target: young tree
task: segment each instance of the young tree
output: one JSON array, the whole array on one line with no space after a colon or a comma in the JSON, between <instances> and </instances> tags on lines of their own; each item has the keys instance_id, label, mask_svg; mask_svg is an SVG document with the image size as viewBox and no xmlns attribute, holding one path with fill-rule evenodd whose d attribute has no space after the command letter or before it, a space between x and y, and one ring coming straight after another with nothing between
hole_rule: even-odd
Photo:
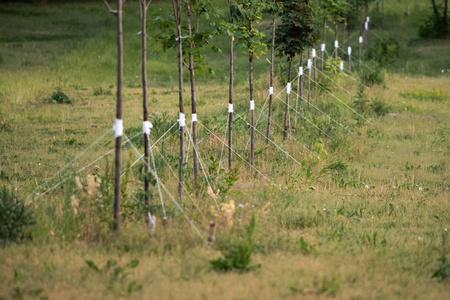
<instances>
[{"instance_id":1,"label":"young tree","mask_svg":"<svg viewBox=\"0 0 450 300\"><path fill-rule=\"evenodd\" d=\"M240 38L245 45L247 49L249 60L249 78L250 100L250 110L251 114L250 133L251 137L250 144L250 156L249 160L251 166L254 162L254 109L253 86L253 59L259 57L268 47L262 42L265 35L256 28L253 27L254 23L259 23L262 18L263 12L266 7L266 3L256 0L236 0L231 2L235 8L237 13L236 16L238 23L238 30L241 36Z\"/></svg>"},{"instance_id":2,"label":"young tree","mask_svg":"<svg viewBox=\"0 0 450 300\"><path fill-rule=\"evenodd\" d=\"M116 119L114 127L115 133L115 173L114 196L114 202L113 207L114 211L113 230L117 233L119 233L120 225L120 211L121 175L121 139L123 132L122 109L122 96L123 74L123 34L122 11L124 0L117 0L117 5L116 10L112 9L107 0L103 0L106 7L109 12L116 16L117 22L117 81L116 104Z\"/></svg>"},{"instance_id":3,"label":"young tree","mask_svg":"<svg viewBox=\"0 0 450 300\"><path fill-rule=\"evenodd\" d=\"M276 23L276 18L282 11L282 4L277 2L276 0L273 0L273 2L268 2L268 10L267 12L273 16L272 21L272 30L271 49L270 82L269 100L268 109L268 118L266 136L266 145L270 144L269 143L270 126L272 109L273 91L273 83L274 63L275 45Z\"/></svg>"},{"instance_id":4,"label":"young tree","mask_svg":"<svg viewBox=\"0 0 450 300\"><path fill-rule=\"evenodd\" d=\"M180 139L179 148L180 146L179 155L179 169L178 192L179 200L182 201L182 195L183 177L182 170L184 158L184 134L185 120L183 100L183 54L181 22L181 0L172 0L175 19L176 25L177 38L176 39L177 43L178 55L178 64L179 98L179 121Z\"/></svg>"},{"instance_id":5,"label":"young tree","mask_svg":"<svg viewBox=\"0 0 450 300\"><path fill-rule=\"evenodd\" d=\"M144 125L143 123L144 133L144 151L145 171L147 174L150 170L149 147L149 141L150 127L148 117L147 87L147 23L146 25L147 18L147 14L148 8L152 0L139 0L140 15L141 27L141 35L142 57L142 78L143 100L143 117ZM147 212L150 212L149 193L149 182L147 176L144 176L144 190L145 204Z\"/></svg>"},{"instance_id":6,"label":"young tree","mask_svg":"<svg viewBox=\"0 0 450 300\"><path fill-rule=\"evenodd\" d=\"M283 11L281 19L281 23L278 27L275 41L279 56L286 56L288 64L288 81L286 100L286 104L284 124L284 138L286 140L288 129L289 97L290 93L291 75L292 63L295 56L301 53L307 48L311 48L319 38L313 18L314 16L313 8L309 2L309 0L282 0L283 7Z\"/></svg>"}]
</instances>

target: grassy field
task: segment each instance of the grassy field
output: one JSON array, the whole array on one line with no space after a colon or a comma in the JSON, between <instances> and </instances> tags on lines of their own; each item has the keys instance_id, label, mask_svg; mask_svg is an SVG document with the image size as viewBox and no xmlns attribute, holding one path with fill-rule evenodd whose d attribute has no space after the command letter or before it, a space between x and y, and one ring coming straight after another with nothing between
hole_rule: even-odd
<instances>
[{"instance_id":1,"label":"grassy field","mask_svg":"<svg viewBox=\"0 0 450 300\"><path fill-rule=\"evenodd\" d=\"M417 38L417 26L424 17L425 1L385 1L385 14L373 18L372 51L388 39L398 41L398 52L382 71L368 59L360 69L354 61L354 72L348 75L327 73L337 84L322 75L318 78L329 92L313 87L311 108L305 105L290 138L283 142L281 129L273 125L273 143L266 147L262 136L257 132L255 166L261 173L257 175L240 156L248 158L248 115L247 60L243 48L237 47L234 140L236 152L232 171L224 170L225 159L220 163L222 145L216 137L224 138L227 105L228 53L226 36L214 37L223 53L206 52L205 59L216 75L205 72L198 76L198 101L200 152L209 180L224 204L234 199L236 206L231 227L214 209L214 200L207 192L207 182L202 178L199 198L195 198L192 183L192 152L185 169L186 191L182 205L185 215L165 196L168 221L164 228L161 221L163 214L156 187L152 189L152 207L158 219L157 234L149 240L143 221L140 164L132 165L139 156L129 144L124 145L122 229L118 238L111 233L112 207L111 173L113 140L111 128L115 113L115 22L100 3L70 3L39 5L0 4L0 185L15 190L33 212L36 223L27 230L33 239L0 243L0 299L105 299L109 298L214 299L314 299L329 298L352 299L449 299L450 281L431 278L445 257L444 268L450 269L450 245L447 238L450 227L450 83L450 42L446 40L425 41ZM175 50L163 51L150 41L149 74L149 107L155 127L152 132L153 142L175 123L178 109L176 55ZM125 131L142 154L143 148L141 132L140 45L138 7L135 1L125 3L125 70L124 118ZM246 245L245 232L253 213L257 219L255 232L251 241L253 271L215 272L209 261L219 258L232 245ZM176 125L154 149L158 174L174 196L176 192L177 147ZM263 56L256 64L256 107L261 108L267 96L269 65ZM362 74L384 74L384 82L361 88ZM274 122L282 125L285 95L274 101ZM217 239L210 247L205 245L210 219L218 222ZM72 104L54 104L50 98L58 90L67 95ZM156 0L149 8L167 11L171 7ZM267 119L263 113L257 129L264 133ZM186 214L202 233L200 238L186 220ZM277 75L285 72L284 61L277 60ZM190 110L189 88L185 85L186 111ZM282 91L283 80L279 75L274 92ZM265 20L259 27L267 31L271 25ZM331 94L355 110L356 114Z\"/></svg>"}]
</instances>

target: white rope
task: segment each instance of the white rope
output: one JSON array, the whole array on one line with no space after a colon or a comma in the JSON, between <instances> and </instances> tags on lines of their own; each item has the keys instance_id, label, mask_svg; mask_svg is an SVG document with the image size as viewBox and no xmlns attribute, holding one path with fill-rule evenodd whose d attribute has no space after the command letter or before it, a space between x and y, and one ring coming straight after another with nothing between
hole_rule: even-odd
<instances>
[{"instance_id":1,"label":"white rope","mask_svg":"<svg viewBox=\"0 0 450 300\"><path fill-rule=\"evenodd\" d=\"M293 139L304 148L312 154L314 153L301 142L295 138L292 134L288 132L288 136ZM284 131L283 127L278 124L274 119L270 118L271 122L275 125L280 129L283 131ZM268 115L264 114L264 115L268 117ZM261 109L260 111L262 112ZM299 153L302 154L304 153Z\"/></svg>"},{"instance_id":2,"label":"white rope","mask_svg":"<svg viewBox=\"0 0 450 300\"><path fill-rule=\"evenodd\" d=\"M157 180L158 194L159 192L160 200L164 216L164 219L167 219L166 211L165 209L163 197L161 192L160 183L159 177L157 173L156 165L155 161L151 144L150 140L150 136L148 139L148 145L150 146L149 148L152 160L153 167L155 176Z\"/></svg>"},{"instance_id":3,"label":"white rope","mask_svg":"<svg viewBox=\"0 0 450 300\"><path fill-rule=\"evenodd\" d=\"M320 112L331 120L335 122L335 123L339 125L344 129L348 131L348 132L352 134L354 133L349 130L339 122L334 119L329 115L325 113L325 112L321 110L311 102L310 101L310 105L318 111ZM306 100L303 97L299 97L304 101ZM298 94L297 96L299 96Z\"/></svg>"},{"instance_id":4,"label":"white rope","mask_svg":"<svg viewBox=\"0 0 450 300\"><path fill-rule=\"evenodd\" d=\"M222 144L221 154L220 156L218 168L217 172L217 176L219 175L220 171L221 164L224 150L224 145ZM225 128L224 136L224 140L225 140L227 136L229 123L227 121Z\"/></svg>"},{"instance_id":5,"label":"white rope","mask_svg":"<svg viewBox=\"0 0 450 300\"><path fill-rule=\"evenodd\" d=\"M233 149L231 148L223 141L216 135L212 132L204 125L200 122L198 123L202 126L207 130L210 131L211 135L212 135L218 139L221 142L235 154L245 162L258 173L271 183L274 186L280 190L281 190L281 188L261 172L246 160L238 153Z\"/></svg>"},{"instance_id":6,"label":"white rope","mask_svg":"<svg viewBox=\"0 0 450 300\"><path fill-rule=\"evenodd\" d=\"M198 159L202 170L205 177L206 181L208 185L213 191L212 195L215 202L217 208L220 209L218 204L216 195L215 195L207 175L203 164L197 149L194 145L192 138L188 129L187 130L187 134L188 132L189 139L192 144L192 146L196 155Z\"/></svg>"},{"instance_id":7,"label":"white rope","mask_svg":"<svg viewBox=\"0 0 450 300\"><path fill-rule=\"evenodd\" d=\"M339 98L329 91L321 86L321 85L318 86L322 88L322 89L328 93L345 106L353 112L359 116L363 119L370 124L372 123L369 121L344 102ZM315 82L312 78L311 80L314 82Z\"/></svg>"},{"instance_id":8,"label":"white rope","mask_svg":"<svg viewBox=\"0 0 450 300\"><path fill-rule=\"evenodd\" d=\"M61 168L50 177L53 178L60 174L63 171L81 157L89 150L94 146L98 144L102 139L110 133L110 129L108 129L96 140L87 147L81 152L73 159ZM38 189L39 188L36 188L25 198L25 202L26 201L34 195ZM50 183L49 182L48 180L45 184L46 184Z\"/></svg>"},{"instance_id":9,"label":"white rope","mask_svg":"<svg viewBox=\"0 0 450 300\"><path fill-rule=\"evenodd\" d=\"M289 105L288 107L291 109L292 109L304 119L314 127L317 129L329 138L331 139L331 137L325 132L311 121L307 118L300 112L299 112L293 108L293 107ZM281 101L286 105L287 103L279 97L276 98Z\"/></svg>"},{"instance_id":10,"label":"white rope","mask_svg":"<svg viewBox=\"0 0 450 300\"><path fill-rule=\"evenodd\" d=\"M267 139L273 144L280 150L285 154L292 159L301 166L303 165L293 157L285 150L283 149L278 145L270 139ZM251 126L246 120L242 118L239 114L235 113L237 116L249 125ZM257 132L263 136L266 137L265 135L253 126L252 126Z\"/></svg>"},{"instance_id":11,"label":"white rope","mask_svg":"<svg viewBox=\"0 0 450 300\"><path fill-rule=\"evenodd\" d=\"M187 215L183 209L171 194L168 190L166 186L160 181L158 177L154 174L153 170L149 167L150 170L157 179L163 188L166 193L178 209L183 214L185 218L199 236L202 240L204 239L201 233L194 223ZM136 147L131 141L130 139L127 140L131 143L130 144L134 150L138 155L142 155L141 154ZM143 160L144 164L147 164L143 158L140 158Z\"/></svg>"},{"instance_id":12,"label":"white rope","mask_svg":"<svg viewBox=\"0 0 450 300\"><path fill-rule=\"evenodd\" d=\"M71 176L67 176L67 177L56 184L42 193L37 194L35 198L31 200L34 201L47 194L51 191L58 187L62 184L64 183L71 178ZM93 161L86 165L82 168L75 172L75 174L77 174L83 171L91 166L114 151L116 149L114 148L113 148ZM125 144L129 142L122 142L121 146L125 145ZM132 137L133 138L141 134L142 133L139 133ZM24 200L28 203L29 203L28 199Z\"/></svg>"}]
</instances>

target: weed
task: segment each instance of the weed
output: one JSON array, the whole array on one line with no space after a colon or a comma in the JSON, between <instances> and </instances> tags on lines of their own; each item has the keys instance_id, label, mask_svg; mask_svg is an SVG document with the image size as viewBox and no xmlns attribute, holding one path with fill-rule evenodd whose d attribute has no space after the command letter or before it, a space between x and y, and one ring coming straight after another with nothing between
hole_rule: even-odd
<instances>
[{"instance_id":1,"label":"weed","mask_svg":"<svg viewBox=\"0 0 450 300\"><path fill-rule=\"evenodd\" d=\"M116 260L109 259L103 268L99 268L92 260L85 260L85 262L89 268L102 276L106 277L108 280L108 288L111 289L115 286L116 283L121 283L126 278L129 273L129 270L136 268L139 264L139 260L135 259L130 261L124 266L120 266ZM127 292L130 293L134 291L138 291L142 290L142 285L137 284L137 282L133 280L126 285Z\"/></svg>"},{"instance_id":2,"label":"weed","mask_svg":"<svg viewBox=\"0 0 450 300\"><path fill-rule=\"evenodd\" d=\"M447 229L446 228L444 232L442 235L442 245L440 251L441 252L440 256L437 261L436 266L436 268L433 273L432 278L438 278L438 280L442 281L448 278L450 278L450 262L448 258L447 257L448 252L447 245L448 232L446 231Z\"/></svg>"},{"instance_id":3,"label":"weed","mask_svg":"<svg viewBox=\"0 0 450 300\"><path fill-rule=\"evenodd\" d=\"M370 105L370 106L375 115L379 117L384 116L390 112L391 111L391 107L389 104L382 100L380 100L374 99Z\"/></svg>"},{"instance_id":4,"label":"weed","mask_svg":"<svg viewBox=\"0 0 450 300\"><path fill-rule=\"evenodd\" d=\"M94 96L107 95L112 95L112 94L111 90L107 89L103 89L101 86L97 88L94 87L93 90L93 94Z\"/></svg>"},{"instance_id":5,"label":"weed","mask_svg":"<svg viewBox=\"0 0 450 300\"><path fill-rule=\"evenodd\" d=\"M33 215L29 208L25 206L24 201L18 198L15 192L5 187L2 188L0 202L0 240L17 241L26 238L31 238L31 235L27 232L27 228L35 223Z\"/></svg>"},{"instance_id":6,"label":"weed","mask_svg":"<svg viewBox=\"0 0 450 300\"><path fill-rule=\"evenodd\" d=\"M50 99L51 102L55 104L71 104L71 101L67 95L62 91L60 87L57 87L55 91L51 96Z\"/></svg>"},{"instance_id":7,"label":"weed","mask_svg":"<svg viewBox=\"0 0 450 300\"><path fill-rule=\"evenodd\" d=\"M315 248L311 245L302 237L300 237L299 241L300 247L300 251L301 249L302 254L307 255L308 255L315 251Z\"/></svg>"},{"instance_id":8,"label":"weed","mask_svg":"<svg viewBox=\"0 0 450 300\"><path fill-rule=\"evenodd\" d=\"M237 239L233 242L229 244L225 252L223 253L224 257L221 257L215 260L211 260L210 263L215 271L228 271L237 270L242 272L249 271L255 268L259 268L261 265L250 265L250 260L252 252L254 247L253 242L253 236L255 231L256 225L256 216L254 212L248 226L246 230L246 236L241 239Z\"/></svg>"}]
</instances>

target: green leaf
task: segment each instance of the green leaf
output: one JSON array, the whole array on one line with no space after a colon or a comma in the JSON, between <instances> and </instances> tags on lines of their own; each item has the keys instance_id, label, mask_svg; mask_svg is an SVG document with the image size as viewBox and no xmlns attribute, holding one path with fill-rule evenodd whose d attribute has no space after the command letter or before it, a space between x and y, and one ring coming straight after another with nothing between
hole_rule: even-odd
<instances>
[{"instance_id":1,"label":"green leaf","mask_svg":"<svg viewBox=\"0 0 450 300\"><path fill-rule=\"evenodd\" d=\"M127 267L132 268L136 268L139 264L139 260L135 259L137 260L131 260L127 265Z\"/></svg>"},{"instance_id":2,"label":"green leaf","mask_svg":"<svg viewBox=\"0 0 450 300\"><path fill-rule=\"evenodd\" d=\"M89 267L93 270L97 272L101 272L100 271L96 264L91 260L85 260L85 261L88 266Z\"/></svg>"}]
</instances>

